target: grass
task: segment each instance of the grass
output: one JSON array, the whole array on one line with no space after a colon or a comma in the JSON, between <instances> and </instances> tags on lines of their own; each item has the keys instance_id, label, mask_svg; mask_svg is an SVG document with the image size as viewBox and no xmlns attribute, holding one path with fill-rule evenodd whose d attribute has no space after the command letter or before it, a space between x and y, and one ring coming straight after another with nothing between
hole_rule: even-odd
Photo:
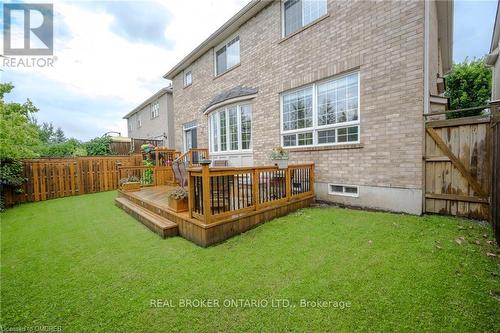
<instances>
[{"instance_id":1,"label":"grass","mask_svg":"<svg viewBox=\"0 0 500 333\"><path fill-rule=\"evenodd\" d=\"M493 296L500 294L499 278L500 266L498 259L485 254L496 251L483 236L492 237L489 227L461 219L433 216L420 217L334 208L310 208L270 222L215 247L201 248L179 237L163 240L113 205L114 191L21 205L1 214L1 269L2 327L62 326L63 332L130 332L297 331L500 331L500 301ZM217 299L221 306L210 308L179 308L182 299ZM300 307L301 299L349 302L350 307ZM253 299L263 307L252 306L224 307L225 299ZM175 307L152 307L151 299L169 300ZM280 299L292 306L272 307L271 301ZM466 239L460 246L455 240L462 236Z\"/></svg>"}]
</instances>

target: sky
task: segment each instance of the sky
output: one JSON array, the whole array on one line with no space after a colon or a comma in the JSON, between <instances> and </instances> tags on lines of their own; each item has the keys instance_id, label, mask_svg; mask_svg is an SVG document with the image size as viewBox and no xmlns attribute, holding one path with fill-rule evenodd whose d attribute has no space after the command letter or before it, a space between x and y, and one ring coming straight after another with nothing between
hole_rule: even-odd
<instances>
[{"instance_id":1,"label":"sky","mask_svg":"<svg viewBox=\"0 0 500 333\"><path fill-rule=\"evenodd\" d=\"M12 82L15 86L14 91L5 97L7 101L23 102L29 97L40 110L36 115L39 122L51 122L57 127L61 127L68 137L87 140L110 131L117 131L126 134L126 122L122 117L154 93L170 83L161 77L186 55L246 4L250 0L169 0L165 1L54 1L54 55L56 59L52 68L4 68L0 73L2 82ZM489 50L496 9L496 1L456 1L454 17L454 61L483 57ZM0 23L4 14L0 8ZM0 48L3 55L3 42ZM29 4L37 0L28 0ZM36 23L37 17L31 19Z\"/></svg>"}]
</instances>

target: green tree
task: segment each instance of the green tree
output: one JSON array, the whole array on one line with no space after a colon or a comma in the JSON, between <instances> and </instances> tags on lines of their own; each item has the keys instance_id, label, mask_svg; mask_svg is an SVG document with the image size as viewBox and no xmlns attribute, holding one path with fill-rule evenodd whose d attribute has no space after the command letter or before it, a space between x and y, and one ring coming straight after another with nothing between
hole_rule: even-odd
<instances>
[{"instance_id":1,"label":"green tree","mask_svg":"<svg viewBox=\"0 0 500 333\"><path fill-rule=\"evenodd\" d=\"M39 132L40 139L43 143L47 144L50 143L54 135L54 127L52 123L44 122L39 126Z\"/></svg>"},{"instance_id":2,"label":"green tree","mask_svg":"<svg viewBox=\"0 0 500 333\"><path fill-rule=\"evenodd\" d=\"M53 142L56 143L62 143L66 141L68 141L67 140L63 131L60 127L58 127L54 134L54 138Z\"/></svg>"},{"instance_id":3,"label":"green tree","mask_svg":"<svg viewBox=\"0 0 500 333\"><path fill-rule=\"evenodd\" d=\"M29 99L23 104L12 102L8 103L4 101L4 95L11 92L14 87L11 83L0 83L0 160L9 159L17 159L34 157L38 156L37 151L41 144L38 128L32 121L33 114L37 112L38 110Z\"/></svg>"},{"instance_id":4,"label":"green tree","mask_svg":"<svg viewBox=\"0 0 500 333\"><path fill-rule=\"evenodd\" d=\"M10 93L14 87L11 83L0 83L0 196L0 209L3 209L3 196L5 192L5 188L16 188L21 185L24 180L22 177L22 165L18 160L23 158L38 157L37 151L42 143L39 137L39 129L33 121L33 116L38 110L29 99L23 104L12 102L6 103L4 99L5 94Z\"/></svg>"},{"instance_id":5,"label":"green tree","mask_svg":"<svg viewBox=\"0 0 500 333\"><path fill-rule=\"evenodd\" d=\"M86 154L86 150L83 144L76 139L72 138L65 141L66 142L48 144L44 145L41 150L41 156L58 157L83 156L87 155Z\"/></svg>"},{"instance_id":6,"label":"green tree","mask_svg":"<svg viewBox=\"0 0 500 333\"><path fill-rule=\"evenodd\" d=\"M450 73L446 78L446 89L445 96L449 97L451 110L461 109L482 106L487 104L491 94L491 79L492 77L490 69L486 67L482 59L475 60L470 61L467 59L461 63L454 64ZM477 115L481 113L481 110L477 111L468 111L449 114L449 117L452 118Z\"/></svg>"},{"instance_id":7,"label":"green tree","mask_svg":"<svg viewBox=\"0 0 500 333\"><path fill-rule=\"evenodd\" d=\"M91 156L106 155L112 155L111 144L112 140L110 136L106 136L102 137L98 137L93 139L86 143L85 144L86 149L87 151L87 155Z\"/></svg>"}]
</instances>

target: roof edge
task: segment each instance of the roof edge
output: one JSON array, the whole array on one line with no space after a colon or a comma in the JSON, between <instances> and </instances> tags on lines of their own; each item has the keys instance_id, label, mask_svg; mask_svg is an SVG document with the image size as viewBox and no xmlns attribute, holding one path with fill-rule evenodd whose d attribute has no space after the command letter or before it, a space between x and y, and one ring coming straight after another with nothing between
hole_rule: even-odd
<instances>
[{"instance_id":1,"label":"roof edge","mask_svg":"<svg viewBox=\"0 0 500 333\"><path fill-rule=\"evenodd\" d=\"M162 88L154 94L148 98L135 108L124 116L123 117L122 119L127 119L131 117L131 116L139 111L153 100L158 98L162 96L167 93L173 94L172 93L172 87L170 86Z\"/></svg>"},{"instance_id":2,"label":"roof edge","mask_svg":"<svg viewBox=\"0 0 500 333\"><path fill-rule=\"evenodd\" d=\"M163 78L172 80L179 73L204 54L211 48L216 46L235 31L252 17L263 9L263 8L272 3L271 1L259 0L252 0L227 21L179 62L163 76Z\"/></svg>"},{"instance_id":3,"label":"roof edge","mask_svg":"<svg viewBox=\"0 0 500 333\"><path fill-rule=\"evenodd\" d=\"M454 4L453 1L436 1L436 5L438 18L438 37L441 43L442 60L443 70L444 73L448 73L451 69L453 62L453 22L454 16L453 12L454 8Z\"/></svg>"}]
</instances>

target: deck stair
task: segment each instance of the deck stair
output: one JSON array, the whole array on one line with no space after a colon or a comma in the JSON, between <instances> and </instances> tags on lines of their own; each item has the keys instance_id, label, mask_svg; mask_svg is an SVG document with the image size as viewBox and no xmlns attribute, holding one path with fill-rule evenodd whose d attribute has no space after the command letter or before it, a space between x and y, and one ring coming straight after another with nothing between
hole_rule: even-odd
<instances>
[{"instance_id":1,"label":"deck stair","mask_svg":"<svg viewBox=\"0 0 500 333\"><path fill-rule=\"evenodd\" d=\"M115 199L115 204L122 209L153 231L159 235L163 238L175 236L179 235L177 223L173 222L168 219L153 212L139 205L124 197L119 197Z\"/></svg>"}]
</instances>

